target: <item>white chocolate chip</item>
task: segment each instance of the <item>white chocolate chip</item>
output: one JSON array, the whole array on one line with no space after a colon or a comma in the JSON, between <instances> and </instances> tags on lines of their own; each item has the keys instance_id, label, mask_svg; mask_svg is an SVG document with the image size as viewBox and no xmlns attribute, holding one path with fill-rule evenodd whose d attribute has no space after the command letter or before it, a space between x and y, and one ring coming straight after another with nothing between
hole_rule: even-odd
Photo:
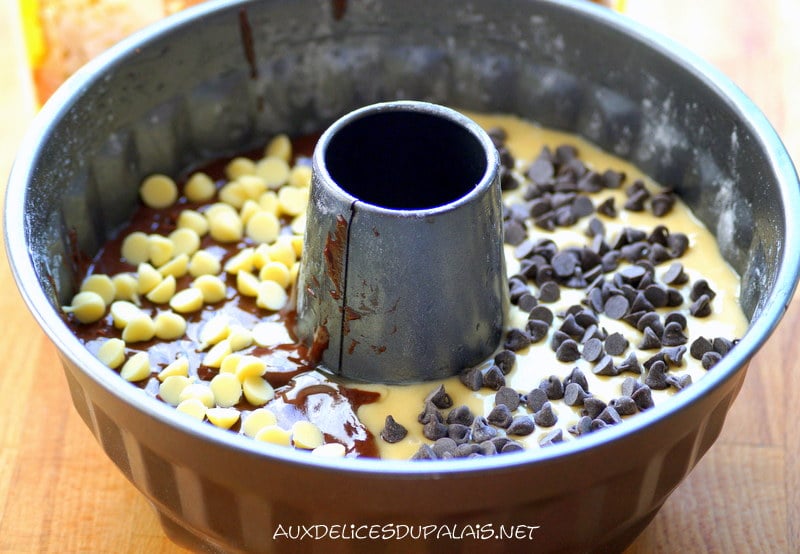
<instances>
[{"instance_id":1,"label":"white chocolate chip","mask_svg":"<svg viewBox=\"0 0 800 554\"><path fill-rule=\"evenodd\" d=\"M180 313L189 313L200 310L203 305L203 296L201 291L197 288L189 287L178 292L170 299L169 304L172 309Z\"/></svg>"},{"instance_id":2,"label":"white chocolate chip","mask_svg":"<svg viewBox=\"0 0 800 554\"><path fill-rule=\"evenodd\" d=\"M301 188L288 186L284 186L278 192L279 208L282 213L293 217L305 213L309 199L309 188Z\"/></svg>"},{"instance_id":3,"label":"white chocolate chip","mask_svg":"<svg viewBox=\"0 0 800 554\"><path fill-rule=\"evenodd\" d=\"M80 323L90 323L100 320L105 314L106 306L101 296L95 292L85 291L75 295L72 300L71 305L62 307L62 310L66 313L71 313Z\"/></svg>"},{"instance_id":4,"label":"white chocolate chip","mask_svg":"<svg viewBox=\"0 0 800 554\"><path fill-rule=\"evenodd\" d=\"M214 394L211 389L207 385L199 383L192 383L185 387L181 392L179 396L179 401L183 402L188 399L194 398L202 402L203 405L207 408L214 407Z\"/></svg>"},{"instance_id":5,"label":"white chocolate chip","mask_svg":"<svg viewBox=\"0 0 800 554\"><path fill-rule=\"evenodd\" d=\"M224 429L229 429L240 419L240 413L237 409L229 407L215 407L207 410L205 415L211 423L217 427Z\"/></svg>"},{"instance_id":6,"label":"white chocolate chip","mask_svg":"<svg viewBox=\"0 0 800 554\"><path fill-rule=\"evenodd\" d=\"M242 383L242 387L244 395L248 402L255 406L262 406L274 398L274 389L265 379L256 376L252 376L245 379Z\"/></svg>"},{"instance_id":7,"label":"white chocolate chip","mask_svg":"<svg viewBox=\"0 0 800 554\"><path fill-rule=\"evenodd\" d=\"M237 274L237 283L236 281L237 290L242 296L255 297L258 295L258 288L260 284L259 279L254 275L246 271L239 271Z\"/></svg>"},{"instance_id":8,"label":"white chocolate chip","mask_svg":"<svg viewBox=\"0 0 800 554\"><path fill-rule=\"evenodd\" d=\"M142 314L142 310L137 306L130 302L122 300L118 300L113 302L110 307L110 312L115 327L119 329L124 329L130 321L133 318Z\"/></svg>"},{"instance_id":9,"label":"white chocolate chip","mask_svg":"<svg viewBox=\"0 0 800 554\"><path fill-rule=\"evenodd\" d=\"M224 263L224 269L227 273L236 274L240 271L252 272L254 268L254 250L251 246L246 248L242 249Z\"/></svg>"},{"instance_id":10,"label":"white chocolate chip","mask_svg":"<svg viewBox=\"0 0 800 554\"><path fill-rule=\"evenodd\" d=\"M243 354L235 353L231 353L223 359L219 369L219 373L226 373L235 374L237 366Z\"/></svg>"},{"instance_id":11,"label":"white chocolate chip","mask_svg":"<svg viewBox=\"0 0 800 554\"><path fill-rule=\"evenodd\" d=\"M218 195L220 200L232 206L238 210L243 206L248 197L247 191L243 185L237 179L224 185L220 190Z\"/></svg>"},{"instance_id":12,"label":"white chocolate chip","mask_svg":"<svg viewBox=\"0 0 800 554\"><path fill-rule=\"evenodd\" d=\"M151 263L154 267L159 267L168 262L173 257L174 251L174 244L167 238L157 234L151 234L148 238L148 256Z\"/></svg>"},{"instance_id":13,"label":"white chocolate chip","mask_svg":"<svg viewBox=\"0 0 800 554\"><path fill-rule=\"evenodd\" d=\"M303 449L311 450L322 445L324 441L323 432L312 422L300 420L295 422L292 426L292 440L295 447Z\"/></svg>"},{"instance_id":14,"label":"white chocolate chip","mask_svg":"<svg viewBox=\"0 0 800 554\"><path fill-rule=\"evenodd\" d=\"M184 276L188 272L189 260L189 256L185 253L180 253L171 260L158 268L159 273L166 277L171 276L175 277L176 279Z\"/></svg>"},{"instance_id":15,"label":"white chocolate chip","mask_svg":"<svg viewBox=\"0 0 800 554\"><path fill-rule=\"evenodd\" d=\"M276 240L280 232L280 223L277 217L270 212L265 210L252 215L245 226L245 232L248 237L257 242L264 243L270 243Z\"/></svg>"},{"instance_id":16,"label":"white chocolate chip","mask_svg":"<svg viewBox=\"0 0 800 554\"><path fill-rule=\"evenodd\" d=\"M122 378L130 382L135 382L145 380L150 374L150 366L148 354L145 352L139 352L131 357L125 362L120 371L120 374Z\"/></svg>"},{"instance_id":17,"label":"white chocolate chip","mask_svg":"<svg viewBox=\"0 0 800 554\"><path fill-rule=\"evenodd\" d=\"M265 157L276 157L281 159L288 163L291 161L292 155L292 146L291 141L286 134L278 134L270 140L265 149Z\"/></svg>"},{"instance_id":18,"label":"white chocolate chip","mask_svg":"<svg viewBox=\"0 0 800 554\"><path fill-rule=\"evenodd\" d=\"M158 285L163 279L163 275L151 265L145 262L146 263L140 263L137 268L138 290L138 294L146 294Z\"/></svg>"},{"instance_id":19,"label":"white chocolate chip","mask_svg":"<svg viewBox=\"0 0 800 554\"><path fill-rule=\"evenodd\" d=\"M115 288L115 299L136 302L138 302L138 282L135 276L130 273L120 273L111 278Z\"/></svg>"},{"instance_id":20,"label":"white chocolate chip","mask_svg":"<svg viewBox=\"0 0 800 554\"><path fill-rule=\"evenodd\" d=\"M191 258L189 264L189 274L195 277L203 275L216 275L220 273L222 269L219 259L209 252L205 250L198 250Z\"/></svg>"},{"instance_id":21,"label":"white chocolate chip","mask_svg":"<svg viewBox=\"0 0 800 554\"><path fill-rule=\"evenodd\" d=\"M251 217L262 210L258 203L251 199L248 199L244 204L240 210L239 214L242 221L245 226Z\"/></svg>"},{"instance_id":22,"label":"white chocolate chip","mask_svg":"<svg viewBox=\"0 0 800 554\"><path fill-rule=\"evenodd\" d=\"M122 339L127 343L145 342L151 340L155 335L155 325L152 319L146 313L139 313L130 319L122 332Z\"/></svg>"},{"instance_id":23,"label":"white chocolate chip","mask_svg":"<svg viewBox=\"0 0 800 554\"><path fill-rule=\"evenodd\" d=\"M223 360L233 352L227 339L224 339L213 346L206 354L203 359L203 365L214 368L219 368Z\"/></svg>"},{"instance_id":24,"label":"white chocolate chip","mask_svg":"<svg viewBox=\"0 0 800 554\"><path fill-rule=\"evenodd\" d=\"M181 413L183 413L199 421L203 421L204 418L208 409L198 398L188 398L177 405L176 410Z\"/></svg>"},{"instance_id":25,"label":"white chocolate chip","mask_svg":"<svg viewBox=\"0 0 800 554\"><path fill-rule=\"evenodd\" d=\"M255 325L252 330L253 339L256 344L263 347L270 347L285 344L293 344L293 340L290 335L284 323L275 321L262 321Z\"/></svg>"},{"instance_id":26,"label":"white chocolate chip","mask_svg":"<svg viewBox=\"0 0 800 554\"><path fill-rule=\"evenodd\" d=\"M313 449L311 453L318 456L329 458L340 458L345 456L346 452L345 446L340 443L332 442L330 443L323 444Z\"/></svg>"},{"instance_id":27,"label":"white chocolate chip","mask_svg":"<svg viewBox=\"0 0 800 554\"><path fill-rule=\"evenodd\" d=\"M245 157L236 157L227 164L225 168L225 173L228 180L234 180L242 175L254 175L256 172L255 162Z\"/></svg>"},{"instance_id":28,"label":"white chocolate chip","mask_svg":"<svg viewBox=\"0 0 800 554\"><path fill-rule=\"evenodd\" d=\"M162 340L175 340L181 337L185 334L187 326L186 320L180 315L173 312L161 312L154 318L155 332L155 336Z\"/></svg>"},{"instance_id":29,"label":"white chocolate chip","mask_svg":"<svg viewBox=\"0 0 800 554\"><path fill-rule=\"evenodd\" d=\"M164 381L171 376L188 376L189 364L188 358L182 355L166 366L164 369L159 372L158 376L159 380Z\"/></svg>"},{"instance_id":30,"label":"white chocolate chip","mask_svg":"<svg viewBox=\"0 0 800 554\"><path fill-rule=\"evenodd\" d=\"M291 170L288 182L290 186L301 188L306 188L310 187L312 178L312 168L308 165L295 165Z\"/></svg>"},{"instance_id":31,"label":"white chocolate chip","mask_svg":"<svg viewBox=\"0 0 800 554\"><path fill-rule=\"evenodd\" d=\"M254 251L253 262L254 268L259 270L270 261L269 254L269 245L262 243L257 246Z\"/></svg>"},{"instance_id":32,"label":"white chocolate chip","mask_svg":"<svg viewBox=\"0 0 800 554\"><path fill-rule=\"evenodd\" d=\"M125 343L123 340L116 338L112 338L105 341L98 350L97 357L107 366L113 369L118 367L125 361Z\"/></svg>"},{"instance_id":33,"label":"white chocolate chip","mask_svg":"<svg viewBox=\"0 0 800 554\"><path fill-rule=\"evenodd\" d=\"M182 375L168 375L163 380L159 387L159 395L163 401L173 406L177 406L180 402L180 396L183 390L191 384L192 384L192 380L188 376Z\"/></svg>"},{"instance_id":34,"label":"white chocolate chip","mask_svg":"<svg viewBox=\"0 0 800 554\"><path fill-rule=\"evenodd\" d=\"M244 193L246 199L252 200L256 199L267 190L267 186L261 177L254 175L245 175L238 178L236 181L241 187Z\"/></svg>"},{"instance_id":35,"label":"white chocolate chip","mask_svg":"<svg viewBox=\"0 0 800 554\"><path fill-rule=\"evenodd\" d=\"M194 229L187 227L181 227L169 234L169 240L173 243L175 255L184 254L190 256L196 252L200 246L200 236Z\"/></svg>"},{"instance_id":36,"label":"white chocolate chip","mask_svg":"<svg viewBox=\"0 0 800 554\"><path fill-rule=\"evenodd\" d=\"M237 212L217 211L213 216L208 216L209 228L210 235L216 240L223 243L236 242L242 239L243 233L243 224Z\"/></svg>"},{"instance_id":37,"label":"white chocolate chip","mask_svg":"<svg viewBox=\"0 0 800 554\"><path fill-rule=\"evenodd\" d=\"M256 164L256 174L263 179L269 189L277 189L285 184L288 180L290 172L290 167L286 161L277 157L271 156L259 160Z\"/></svg>"},{"instance_id":38,"label":"white chocolate chip","mask_svg":"<svg viewBox=\"0 0 800 554\"><path fill-rule=\"evenodd\" d=\"M178 194L178 189L173 179L165 175L159 174L155 174L146 178L142 184L139 191L142 201L151 208L160 209L171 206L177 200Z\"/></svg>"},{"instance_id":39,"label":"white chocolate chip","mask_svg":"<svg viewBox=\"0 0 800 554\"><path fill-rule=\"evenodd\" d=\"M115 285L109 276L102 274L94 274L87 277L82 283L80 289L81 292L87 291L94 292L100 295L106 305L109 305L115 299L116 293Z\"/></svg>"},{"instance_id":40,"label":"white chocolate chip","mask_svg":"<svg viewBox=\"0 0 800 554\"><path fill-rule=\"evenodd\" d=\"M290 268L297 259L293 243L293 237L284 235L277 238L274 244L270 245L269 250L269 256L272 261L278 261Z\"/></svg>"},{"instance_id":41,"label":"white chocolate chip","mask_svg":"<svg viewBox=\"0 0 800 554\"><path fill-rule=\"evenodd\" d=\"M260 377L264 375L267 369L266 364L262 359L252 355L242 355L237 364L235 374L240 382L244 382L247 378L254 377Z\"/></svg>"},{"instance_id":42,"label":"white chocolate chip","mask_svg":"<svg viewBox=\"0 0 800 554\"><path fill-rule=\"evenodd\" d=\"M229 335L227 339L230 344L232 352L239 351L252 345L253 340L251 331L240 325L231 325Z\"/></svg>"},{"instance_id":43,"label":"white chocolate chip","mask_svg":"<svg viewBox=\"0 0 800 554\"><path fill-rule=\"evenodd\" d=\"M262 210L273 214L277 216L278 214L278 198L276 192L270 190L262 194L258 199L258 203Z\"/></svg>"},{"instance_id":44,"label":"white chocolate chip","mask_svg":"<svg viewBox=\"0 0 800 554\"><path fill-rule=\"evenodd\" d=\"M285 430L276 425L272 425L263 428L258 432L254 438L256 441L266 442L282 446L290 446L291 442L291 433Z\"/></svg>"},{"instance_id":45,"label":"white chocolate chip","mask_svg":"<svg viewBox=\"0 0 800 554\"><path fill-rule=\"evenodd\" d=\"M218 277L214 275L201 275L192 282L191 286L201 290L204 302L208 304L213 304L224 300L226 296L227 288L224 282Z\"/></svg>"},{"instance_id":46,"label":"white chocolate chip","mask_svg":"<svg viewBox=\"0 0 800 554\"><path fill-rule=\"evenodd\" d=\"M268 280L275 281L284 288L288 288L290 281L290 270L283 263L275 261L271 261L262 268L259 273L259 278L263 281Z\"/></svg>"},{"instance_id":47,"label":"white chocolate chip","mask_svg":"<svg viewBox=\"0 0 800 554\"><path fill-rule=\"evenodd\" d=\"M219 373L210 381L210 388L213 393L216 405L221 407L228 408L234 406L239 402L242 395L242 389L240 381L234 374L228 373Z\"/></svg>"},{"instance_id":48,"label":"white chocolate chip","mask_svg":"<svg viewBox=\"0 0 800 554\"><path fill-rule=\"evenodd\" d=\"M302 235L305 233L307 220L306 213L302 213L293 218L290 224L291 231L297 235Z\"/></svg>"},{"instance_id":49,"label":"white chocolate chip","mask_svg":"<svg viewBox=\"0 0 800 554\"><path fill-rule=\"evenodd\" d=\"M204 215L194 210L186 209L178 215L177 226L179 228L187 228L193 230L200 237L204 236L208 232L209 228L208 221Z\"/></svg>"},{"instance_id":50,"label":"white chocolate chip","mask_svg":"<svg viewBox=\"0 0 800 554\"><path fill-rule=\"evenodd\" d=\"M174 296L176 289L176 281L174 276L170 275L165 278L145 295L147 299L156 304L164 304L170 301L170 299Z\"/></svg>"},{"instance_id":51,"label":"white chocolate chip","mask_svg":"<svg viewBox=\"0 0 800 554\"><path fill-rule=\"evenodd\" d=\"M268 409L264 408L259 408L254 410L243 420L241 428L242 433L249 437L253 438L263 429L277 424L277 419L274 413Z\"/></svg>"},{"instance_id":52,"label":"white chocolate chip","mask_svg":"<svg viewBox=\"0 0 800 554\"><path fill-rule=\"evenodd\" d=\"M228 337L230 330L230 317L224 314L218 314L204 324L200 331L199 338L201 344L201 348L204 349L211 345L216 344Z\"/></svg>"},{"instance_id":53,"label":"white chocolate chip","mask_svg":"<svg viewBox=\"0 0 800 554\"><path fill-rule=\"evenodd\" d=\"M291 236L289 240L292 246L295 253L296 258L298 259L302 258L302 255L304 247L304 237L301 233L297 235Z\"/></svg>"},{"instance_id":54,"label":"white chocolate chip","mask_svg":"<svg viewBox=\"0 0 800 554\"><path fill-rule=\"evenodd\" d=\"M262 281L259 285L256 300L256 304L258 307L273 311L278 311L285 307L288 301L288 295L285 289L279 284L273 281Z\"/></svg>"},{"instance_id":55,"label":"white chocolate chip","mask_svg":"<svg viewBox=\"0 0 800 554\"><path fill-rule=\"evenodd\" d=\"M123 240L121 247L121 256L126 262L132 265L138 265L149 260L148 245L148 235L140 231L136 231L127 235Z\"/></svg>"},{"instance_id":56,"label":"white chocolate chip","mask_svg":"<svg viewBox=\"0 0 800 554\"><path fill-rule=\"evenodd\" d=\"M206 174L202 172L195 172L189 178L184 188L184 195L192 202L205 202L211 200L216 192L216 188L212 179Z\"/></svg>"}]
</instances>

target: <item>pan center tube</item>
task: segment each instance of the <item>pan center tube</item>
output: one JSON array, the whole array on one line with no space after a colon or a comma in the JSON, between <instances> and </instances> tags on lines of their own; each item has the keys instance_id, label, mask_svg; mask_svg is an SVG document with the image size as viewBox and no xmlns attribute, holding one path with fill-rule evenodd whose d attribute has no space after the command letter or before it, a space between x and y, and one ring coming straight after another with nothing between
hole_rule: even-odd
<instances>
[{"instance_id":1,"label":"pan center tube","mask_svg":"<svg viewBox=\"0 0 800 554\"><path fill-rule=\"evenodd\" d=\"M297 285L297 336L310 345L325 370L354 380L388 383L409 383L448 377L483 361L495 351L502 338L508 306L508 296L502 237L502 208L497 151L487 134L470 119L451 109L424 102L400 101L371 105L347 114L324 132L315 149L312 162L312 184L302 262Z\"/></svg>"}]
</instances>

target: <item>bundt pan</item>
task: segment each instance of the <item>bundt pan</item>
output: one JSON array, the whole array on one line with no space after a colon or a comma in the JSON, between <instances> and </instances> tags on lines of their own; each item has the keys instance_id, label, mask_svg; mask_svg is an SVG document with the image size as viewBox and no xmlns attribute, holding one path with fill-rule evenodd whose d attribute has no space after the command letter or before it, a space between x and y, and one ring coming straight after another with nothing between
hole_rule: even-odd
<instances>
[{"instance_id":1,"label":"bundt pan","mask_svg":"<svg viewBox=\"0 0 800 554\"><path fill-rule=\"evenodd\" d=\"M167 19L122 42L77 72L41 110L22 144L7 189L4 229L10 264L26 304L61 354L74 405L110 458L154 506L166 533L179 544L205 551L371 550L377 548L411 551L456 550L563 552L621 551L645 528L668 496L715 441L743 380L749 360L766 341L789 304L798 276L798 178L786 150L759 110L727 79L687 51L615 13L584 2L420 0L241 0L208 2ZM416 462L320 458L261 443L184 418L122 379L85 350L63 322L58 307L69 302L79 279L71 262L75 249L91 256L136 210L139 180L154 172L176 174L202 160L253 149L277 132L300 134L321 130L346 112L374 102L412 98L471 110L513 113L546 126L574 132L633 162L658 181L672 185L718 238L724 256L742 276L741 302L751 325L737 347L703 378L671 400L620 425L551 447L482 459ZM445 524L462 535L467 526L483 531L522 524L524 538L474 541L432 537L415 540L424 530ZM289 540L287 534L314 525L342 525L339 531L377 529L384 540Z\"/></svg>"}]
</instances>

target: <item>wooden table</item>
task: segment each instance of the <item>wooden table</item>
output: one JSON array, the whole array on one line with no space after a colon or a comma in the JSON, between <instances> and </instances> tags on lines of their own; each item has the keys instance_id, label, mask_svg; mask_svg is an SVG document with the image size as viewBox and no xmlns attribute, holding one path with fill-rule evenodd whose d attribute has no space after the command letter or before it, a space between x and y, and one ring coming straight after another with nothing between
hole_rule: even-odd
<instances>
[{"instance_id":1,"label":"wooden table","mask_svg":"<svg viewBox=\"0 0 800 554\"><path fill-rule=\"evenodd\" d=\"M163 535L149 506L105 456L70 404L65 380L55 352L26 309L15 288L2 249L0 265L0 313L3 319L0 348L3 363L0 372L0 552L180 552ZM794 426L800 411L800 375L796 364L800 351L794 332L800 322L800 305L794 300L779 331L753 361L743 389L733 407L719 440L626 554L688 552L800 552L800 435ZM686 45L722 69L764 110L796 159L800 159L800 35L794 27L800 20L800 4L791 0L628 0L628 14ZM0 179L4 185L16 147L33 112L20 58L19 30L14 23L15 0L0 0L0 134Z\"/></svg>"}]
</instances>

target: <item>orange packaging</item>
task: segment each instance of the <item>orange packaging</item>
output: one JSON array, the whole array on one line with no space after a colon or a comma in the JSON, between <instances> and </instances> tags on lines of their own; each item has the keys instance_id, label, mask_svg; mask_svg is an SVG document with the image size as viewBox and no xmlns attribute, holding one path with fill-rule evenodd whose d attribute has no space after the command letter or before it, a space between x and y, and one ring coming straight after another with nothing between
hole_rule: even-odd
<instances>
[{"instance_id":1,"label":"orange packaging","mask_svg":"<svg viewBox=\"0 0 800 554\"><path fill-rule=\"evenodd\" d=\"M20 9L28 57L38 103L43 104L63 81L89 60L128 35L170 14L203 0L20 0Z\"/></svg>"}]
</instances>

